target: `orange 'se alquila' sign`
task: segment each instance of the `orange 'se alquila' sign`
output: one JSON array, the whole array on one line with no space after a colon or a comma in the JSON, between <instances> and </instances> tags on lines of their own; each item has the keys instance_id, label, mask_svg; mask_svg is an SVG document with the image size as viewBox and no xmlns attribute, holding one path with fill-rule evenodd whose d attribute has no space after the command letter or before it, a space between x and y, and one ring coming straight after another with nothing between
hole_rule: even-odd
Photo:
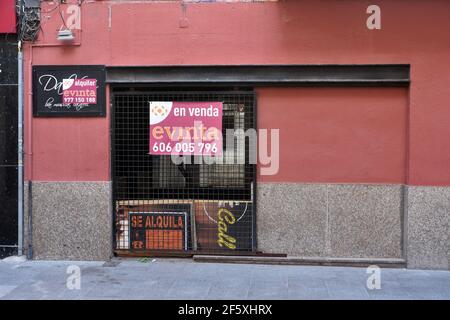
<instances>
[{"instance_id":1,"label":"orange 'se alquila' sign","mask_svg":"<svg viewBox=\"0 0 450 320\"><path fill-rule=\"evenodd\" d=\"M187 250L187 239L186 212L145 212L143 213L130 213L130 221L131 227L130 238L131 248L134 249L157 250Z\"/></svg>"}]
</instances>

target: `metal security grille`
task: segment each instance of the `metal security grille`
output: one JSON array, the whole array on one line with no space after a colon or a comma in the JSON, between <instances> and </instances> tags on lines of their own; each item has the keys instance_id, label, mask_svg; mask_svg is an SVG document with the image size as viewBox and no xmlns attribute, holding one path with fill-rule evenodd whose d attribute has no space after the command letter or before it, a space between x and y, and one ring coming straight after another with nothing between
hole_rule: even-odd
<instances>
[{"instance_id":1,"label":"metal security grille","mask_svg":"<svg viewBox=\"0 0 450 320\"><path fill-rule=\"evenodd\" d=\"M227 140L231 138L226 129L243 130L256 129L255 96L253 91L185 91L148 92L116 91L112 95L113 107L112 125L113 131L113 202L115 213L115 248L117 253L137 253L141 255L164 253L225 253L236 254L255 250L255 212L254 198L256 166L249 163L249 140L238 135L231 136L235 143L228 145ZM223 103L222 121L223 139L223 158L220 163L206 164L197 156L190 156L188 163L176 164L172 161L170 156L157 156L149 154L149 101L208 102L215 101Z\"/></svg>"}]
</instances>

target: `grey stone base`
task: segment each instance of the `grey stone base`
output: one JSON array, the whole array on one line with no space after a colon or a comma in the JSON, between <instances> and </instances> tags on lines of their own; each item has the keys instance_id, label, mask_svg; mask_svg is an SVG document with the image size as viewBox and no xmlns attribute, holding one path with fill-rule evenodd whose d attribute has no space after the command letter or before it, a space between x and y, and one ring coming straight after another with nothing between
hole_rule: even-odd
<instances>
[{"instance_id":1,"label":"grey stone base","mask_svg":"<svg viewBox=\"0 0 450 320\"><path fill-rule=\"evenodd\" d=\"M408 188L407 247L408 268L433 269L450 269L450 187L431 187L416 186Z\"/></svg>"},{"instance_id":2,"label":"grey stone base","mask_svg":"<svg viewBox=\"0 0 450 320\"><path fill-rule=\"evenodd\" d=\"M32 182L32 248L34 259L53 260L109 260L112 255L112 227L111 204L111 182ZM28 193L26 192L25 207L25 216L28 216ZM25 231L25 248L29 244L28 227ZM30 183L26 183L27 191Z\"/></svg>"},{"instance_id":3,"label":"grey stone base","mask_svg":"<svg viewBox=\"0 0 450 320\"><path fill-rule=\"evenodd\" d=\"M292 184L259 183L257 198L257 228L258 250L269 253L284 253L291 256L312 257L385 259L394 258L403 258L403 185L348 185L326 184Z\"/></svg>"},{"instance_id":4,"label":"grey stone base","mask_svg":"<svg viewBox=\"0 0 450 320\"><path fill-rule=\"evenodd\" d=\"M408 187L407 197L403 185L358 185L274 183L259 183L257 198L257 232L258 250L269 253L282 253L295 257L351 259L406 259L408 268L435 269L450 269L450 187ZM32 228L33 242L33 259L60 260L109 260L112 254L111 182L32 182L32 205L33 211ZM25 186L25 254L28 247L28 182Z\"/></svg>"}]
</instances>

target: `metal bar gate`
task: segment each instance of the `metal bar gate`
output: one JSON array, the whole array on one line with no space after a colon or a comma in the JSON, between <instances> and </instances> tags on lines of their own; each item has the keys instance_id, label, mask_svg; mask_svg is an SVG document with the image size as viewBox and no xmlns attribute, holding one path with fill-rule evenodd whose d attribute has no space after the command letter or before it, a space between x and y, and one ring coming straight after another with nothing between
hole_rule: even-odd
<instances>
[{"instance_id":1,"label":"metal bar gate","mask_svg":"<svg viewBox=\"0 0 450 320\"><path fill-rule=\"evenodd\" d=\"M113 91L112 98L113 105L112 124L112 166L114 222L114 245L116 254L131 254L144 255L210 253L217 254L249 254L256 250L255 194L256 172L256 165L249 163L249 142L244 138L243 144L235 143L231 149L227 143L227 129L256 129L256 99L253 91L157 91L122 91ZM222 122L224 164L212 164L200 163L198 156L190 156L191 161L180 165L173 163L170 156L149 155L149 101L171 101L188 102L217 101L223 103ZM245 159L245 163L236 160ZM232 139L239 139L236 135Z\"/></svg>"}]
</instances>

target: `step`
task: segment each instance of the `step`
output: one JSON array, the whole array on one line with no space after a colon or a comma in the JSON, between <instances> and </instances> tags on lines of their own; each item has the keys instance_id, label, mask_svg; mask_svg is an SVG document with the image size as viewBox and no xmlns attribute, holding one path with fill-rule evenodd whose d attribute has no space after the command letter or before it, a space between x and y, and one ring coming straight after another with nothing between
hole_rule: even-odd
<instances>
[{"instance_id":1,"label":"step","mask_svg":"<svg viewBox=\"0 0 450 320\"><path fill-rule=\"evenodd\" d=\"M380 259L352 258L334 258L312 257L277 257L255 256L229 256L207 255L194 255L192 259L196 262L223 263L263 264L280 265L306 265L331 266L366 267L372 265L376 265L380 267L397 268L406 268L406 261L403 259L392 259L394 258Z\"/></svg>"}]
</instances>

